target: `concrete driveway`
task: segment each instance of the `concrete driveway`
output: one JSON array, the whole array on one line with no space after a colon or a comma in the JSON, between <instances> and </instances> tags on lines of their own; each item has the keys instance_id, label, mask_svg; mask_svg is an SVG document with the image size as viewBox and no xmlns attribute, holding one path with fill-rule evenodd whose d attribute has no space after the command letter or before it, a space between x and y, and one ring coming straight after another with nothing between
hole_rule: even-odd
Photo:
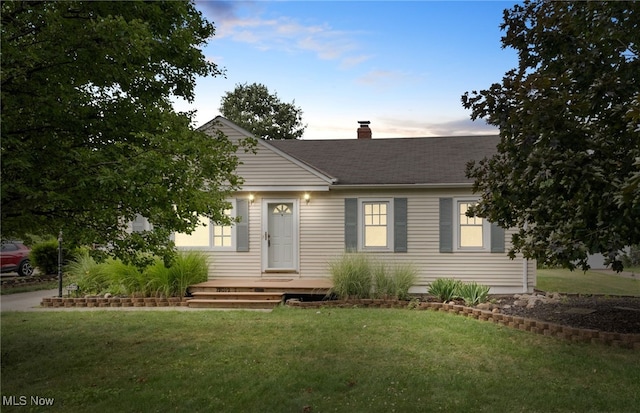
<instances>
[{"instance_id":1,"label":"concrete driveway","mask_svg":"<svg viewBox=\"0 0 640 413\"><path fill-rule=\"evenodd\" d=\"M45 310L40 305L43 298L57 296L59 290L56 289L52 290L43 290L23 293L9 294L0 296L0 307L2 312L9 311L32 311Z\"/></svg>"}]
</instances>

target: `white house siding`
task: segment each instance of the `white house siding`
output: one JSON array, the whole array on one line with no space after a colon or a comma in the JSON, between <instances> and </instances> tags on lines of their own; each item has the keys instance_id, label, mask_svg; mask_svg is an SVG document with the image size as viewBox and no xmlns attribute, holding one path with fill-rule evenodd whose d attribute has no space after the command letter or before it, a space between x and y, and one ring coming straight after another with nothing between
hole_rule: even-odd
<instances>
[{"instance_id":1,"label":"white house siding","mask_svg":"<svg viewBox=\"0 0 640 413\"><path fill-rule=\"evenodd\" d=\"M322 185L326 186L328 182L292 160L271 149L259 142L255 148L257 153L246 152L241 147L237 153L242 163L236 168L236 173L245 180L244 187L269 186L290 186L294 187ZM232 142L237 142L248 137L239 130L223 123L211 123L201 129L215 137L215 129L221 130Z\"/></svg>"},{"instance_id":2,"label":"white house siding","mask_svg":"<svg viewBox=\"0 0 640 413\"><path fill-rule=\"evenodd\" d=\"M302 199L304 192L270 193L256 193L254 203L250 208L250 252L211 252L211 278L230 277L256 277L265 276L261 271L261 249L262 242L261 201L263 197L299 198L299 246L299 277L306 278L328 277L328 263L333 259L342 255L344 251L344 198L404 197L408 199L408 253L379 252L370 255L390 263L397 262L412 263L418 270L418 280L412 292L426 292L428 285L437 278L450 277L466 281L473 281L490 286L493 293L514 293L523 291L524 260L519 257L511 261L505 253L469 252L439 253L439 198L464 196L469 194L464 190L423 189L398 191L384 190L333 190L329 192L311 192L309 204ZM535 285L535 262L527 262L527 290L531 291ZM506 232L506 248L509 249L511 232ZM237 196L249 196L244 192Z\"/></svg>"}]
</instances>

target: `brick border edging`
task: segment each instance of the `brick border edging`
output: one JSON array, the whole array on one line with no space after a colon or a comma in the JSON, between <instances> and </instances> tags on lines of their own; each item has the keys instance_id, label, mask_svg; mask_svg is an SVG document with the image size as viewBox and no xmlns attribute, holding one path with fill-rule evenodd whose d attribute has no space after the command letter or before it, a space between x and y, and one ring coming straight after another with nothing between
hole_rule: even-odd
<instances>
[{"instance_id":1,"label":"brick border edging","mask_svg":"<svg viewBox=\"0 0 640 413\"><path fill-rule=\"evenodd\" d=\"M435 302L420 302L415 309L448 312L469 317L483 321L489 321L516 329L577 342L599 344L636 350L640 350L640 334L626 334L600 331L600 330L569 327L554 323L515 316L460 305ZM358 307L391 308L407 308L410 302L406 301L366 299L358 300L310 302L288 301L287 306L301 308L318 308L327 307L350 308Z\"/></svg>"},{"instance_id":2,"label":"brick border edging","mask_svg":"<svg viewBox=\"0 0 640 413\"><path fill-rule=\"evenodd\" d=\"M90 297L82 298L52 297L52 298L42 298L41 306L45 308L67 308L80 307L84 308L107 307L188 307L188 299L179 297L160 298L152 297L140 298L118 297L102 298L104 297Z\"/></svg>"}]
</instances>

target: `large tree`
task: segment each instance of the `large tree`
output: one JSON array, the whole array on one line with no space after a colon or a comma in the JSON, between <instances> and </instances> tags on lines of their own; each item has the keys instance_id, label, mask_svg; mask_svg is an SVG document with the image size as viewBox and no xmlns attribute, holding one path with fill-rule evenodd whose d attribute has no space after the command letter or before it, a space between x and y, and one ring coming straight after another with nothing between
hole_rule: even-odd
<instances>
[{"instance_id":1,"label":"large tree","mask_svg":"<svg viewBox=\"0 0 640 413\"><path fill-rule=\"evenodd\" d=\"M298 139L302 136L306 127L302 122L302 109L295 106L295 100L291 103L281 102L276 93L271 94L266 86L254 83L249 85L245 83L236 85L234 91L228 92L222 97L220 111L223 116L249 131L257 137L269 140L274 139Z\"/></svg>"},{"instance_id":2,"label":"large tree","mask_svg":"<svg viewBox=\"0 0 640 413\"><path fill-rule=\"evenodd\" d=\"M608 257L614 269L621 270L620 251L626 246L640 242L640 74L640 2L580 2L527 1L504 12L502 45L518 50L519 66L505 74L501 83L494 84L488 89L462 96L463 106L472 111L472 119L482 118L499 128L501 138L497 154L490 159L468 165L467 175L475 179L474 188L482 197L473 212L505 227L517 227L510 255L520 252L543 263L587 270L587 254L601 253Z\"/></svg>"},{"instance_id":3,"label":"large tree","mask_svg":"<svg viewBox=\"0 0 640 413\"><path fill-rule=\"evenodd\" d=\"M235 146L223 136L212 138L192 128L191 113L178 113L172 108L171 97L175 95L192 101L196 76L218 75L221 71L201 53L200 48L215 31L189 1L146 2L42 1L32 2L2 2L1 144L2 158L2 237L24 237L30 234L55 234L62 230L69 245L90 243L111 244L119 254L148 250L167 251L168 234L173 231L188 232L194 228L200 214L224 222L225 197L237 187ZM146 217L157 228L155 232L127 235L127 222L138 214Z\"/></svg>"}]
</instances>

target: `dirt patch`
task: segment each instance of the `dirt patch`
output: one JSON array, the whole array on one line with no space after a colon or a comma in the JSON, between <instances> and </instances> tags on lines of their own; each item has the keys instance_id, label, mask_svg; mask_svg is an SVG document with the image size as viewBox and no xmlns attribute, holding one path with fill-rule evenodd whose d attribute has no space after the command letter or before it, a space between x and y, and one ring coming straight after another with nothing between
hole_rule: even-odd
<instances>
[{"instance_id":1,"label":"dirt patch","mask_svg":"<svg viewBox=\"0 0 640 413\"><path fill-rule=\"evenodd\" d=\"M640 297L583 296L566 296L557 296L550 300L528 300L526 305L522 305L522 297L501 297L496 300L496 307L504 314L523 317L578 328L589 329L626 334L640 334Z\"/></svg>"}]
</instances>

